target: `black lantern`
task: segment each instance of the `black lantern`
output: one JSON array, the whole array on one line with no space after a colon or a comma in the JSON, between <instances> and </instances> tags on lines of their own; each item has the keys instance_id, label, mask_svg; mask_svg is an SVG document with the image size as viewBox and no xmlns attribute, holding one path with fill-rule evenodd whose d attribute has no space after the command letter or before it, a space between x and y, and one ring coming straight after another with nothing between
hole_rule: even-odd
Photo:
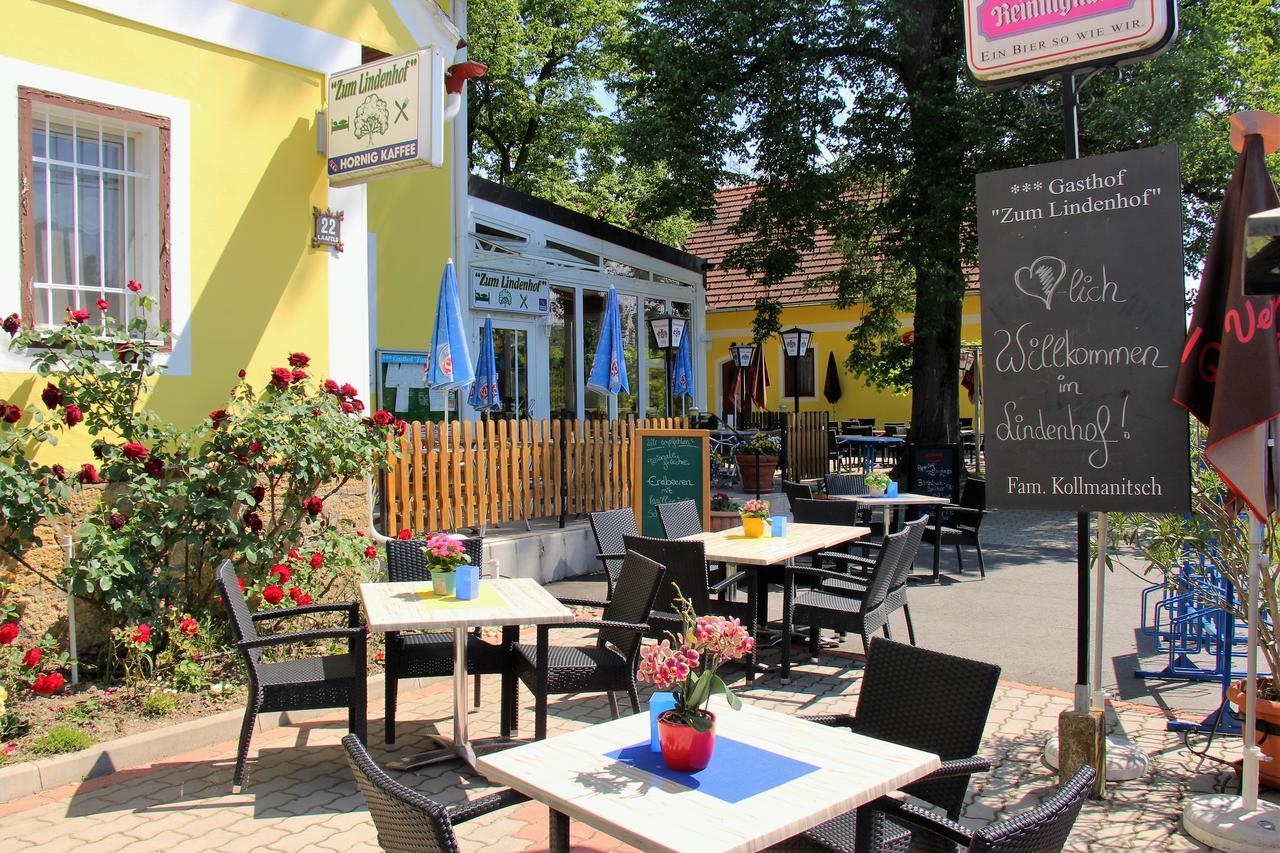
<instances>
[{"instance_id":1,"label":"black lantern","mask_svg":"<svg viewBox=\"0 0 1280 853\"><path fill-rule=\"evenodd\" d=\"M655 343L656 348L663 351L665 383L666 416L671 417L673 413L671 386L671 371L672 353L679 348L686 328L686 319L677 315L664 313L648 316L648 321Z\"/></svg>"}]
</instances>

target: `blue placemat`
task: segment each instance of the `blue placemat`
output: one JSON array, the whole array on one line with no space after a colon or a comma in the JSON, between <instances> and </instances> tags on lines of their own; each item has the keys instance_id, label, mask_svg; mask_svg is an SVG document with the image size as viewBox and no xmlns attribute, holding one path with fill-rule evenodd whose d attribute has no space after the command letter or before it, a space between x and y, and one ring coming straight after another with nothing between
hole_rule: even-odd
<instances>
[{"instance_id":1,"label":"blue placemat","mask_svg":"<svg viewBox=\"0 0 1280 853\"><path fill-rule=\"evenodd\" d=\"M632 767L637 768L730 803L736 803L818 770L817 766L749 745L731 738L718 736L711 762L704 770L693 773L675 772L665 765L660 752L653 752L648 741L610 752L606 755Z\"/></svg>"}]
</instances>

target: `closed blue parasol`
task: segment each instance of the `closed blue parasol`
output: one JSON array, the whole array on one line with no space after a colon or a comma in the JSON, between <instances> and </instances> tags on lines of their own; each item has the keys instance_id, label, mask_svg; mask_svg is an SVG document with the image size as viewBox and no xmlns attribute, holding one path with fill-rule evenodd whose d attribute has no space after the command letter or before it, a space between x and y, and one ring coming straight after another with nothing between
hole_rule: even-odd
<instances>
[{"instance_id":1,"label":"closed blue parasol","mask_svg":"<svg viewBox=\"0 0 1280 853\"><path fill-rule=\"evenodd\" d=\"M616 291L612 286L608 293L605 311L592 369L587 382L587 388L605 394L615 395L622 391L630 393L622 337L620 311Z\"/></svg>"},{"instance_id":2,"label":"closed blue parasol","mask_svg":"<svg viewBox=\"0 0 1280 853\"><path fill-rule=\"evenodd\" d=\"M692 365L689 328L686 326L677 351L671 379L671 389L672 399L676 400L683 396L696 397L696 391L695 378Z\"/></svg>"},{"instance_id":3,"label":"closed blue parasol","mask_svg":"<svg viewBox=\"0 0 1280 853\"><path fill-rule=\"evenodd\" d=\"M492 319L487 316L482 329L476 372L476 379L469 392L468 403L478 412L492 412L502 408L494 346L494 336Z\"/></svg>"},{"instance_id":4,"label":"closed blue parasol","mask_svg":"<svg viewBox=\"0 0 1280 853\"><path fill-rule=\"evenodd\" d=\"M450 258L444 270L439 291L434 331L425 369L426 382L431 388L446 391L463 388L475 381L463 327L453 262Z\"/></svg>"}]
</instances>

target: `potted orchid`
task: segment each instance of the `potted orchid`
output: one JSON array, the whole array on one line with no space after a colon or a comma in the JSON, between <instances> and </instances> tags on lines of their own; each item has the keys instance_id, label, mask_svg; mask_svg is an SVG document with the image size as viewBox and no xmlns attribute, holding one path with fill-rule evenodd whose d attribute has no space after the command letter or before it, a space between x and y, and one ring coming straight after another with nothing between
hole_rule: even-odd
<instances>
[{"instance_id":1,"label":"potted orchid","mask_svg":"<svg viewBox=\"0 0 1280 853\"><path fill-rule=\"evenodd\" d=\"M764 535L765 521L770 515L770 506L768 501L757 499L746 501L739 509L739 515L741 516L744 535L749 538L759 538Z\"/></svg>"},{"instance_id":2,"label":"potted orchid","mask_svg":"<svg viewBox=\"0 0 1280 853\"><path fill-rule=\"evenodd\" d=\"M431 573L434 594L438 596L451 596L455 594L456 586L456 571L459 566L471 563L462 543L444 533L433 533L427 540L422 549Z\"/></svg>"},{"instance_id":3,"label":"potted orchid","mask_svg":"<svg viewBox=\"0 0 1280 853\"><path fill-rule=\"evenodd\" d=\"M723 695L731 709L739 710L742 704L716 672L721 663L742 658L752 651L755 641L738 619L715 616L697 616L690 601L676 588L676 607L683 621L683 637L671 635L657 644L647 646L642 653L638 678L674 695L675 706L658 717L661 754L668 767L678 772L694 772L705 769L713 754L716 716L709 709L710 699L717 694Z\"/></svg>"},{"instance_id":4,"label":"potted orchid","mask_svg":"<svg viewBox=\"0 0 1280 853\"><path fill-rule=\"evenodd\" d=\"M865 484L870 495L875 496L880 496L884 494L891 481L888 475L881 472L873 472L865 476Z\"/></svg>"}]
</instances>

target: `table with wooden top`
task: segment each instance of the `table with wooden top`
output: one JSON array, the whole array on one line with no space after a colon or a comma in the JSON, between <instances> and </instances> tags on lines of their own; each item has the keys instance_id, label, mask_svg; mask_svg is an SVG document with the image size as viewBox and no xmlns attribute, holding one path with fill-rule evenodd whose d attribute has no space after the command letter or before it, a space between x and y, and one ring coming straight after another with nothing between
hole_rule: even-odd
<instances>
[{"instance_id":1,"label":"table with wooden top","mask_svg":"<svg viewBox=\"0 0 1280 853\"><path fill-rule=\"evenodd\" d=\"M741 526L721 531L707 532L681 537L682 541L700 541L704 543L707 560L758 572L769 567L783 566L797 557L828 549L870 534L868 527L789 522L784 537L765 536L758 538L746 537ZM756 581L749 589L749 601L754 607L758 629L767 624L767 585L759 575ZM784 622L789 623L789 615L784 613ZM784 630L789 630L791 626L785 623Z\"/></svg>"},{"instance_id":2,"label":"table with wooden top","mask_svg":"<svg viewBox=\"0 0 1280 853\"><path fill-rule=\"evenodd\" d=\"M951 502L945 498L922 494L901 492L895 496L849 495L828 495L829 500L853 501L870 508L884 508L884 527L886 534L893 532L893 510L899 506L927 506L940 507ZM932 580L935 584L940 578L939 567L935 561ZM924 581L924 577L920 575L919 580Z\"/></svg>"},{"instance_id":3,"label":"table with wooden top","mask_svg":"<svg viewBox=\"0 0 1280 853\"><path fill-rule=\"evenodd\" d=\"M633 715L481 757L475 768L494 784L506 785L547 805L551 809L550 848L553 853L569 850L569 819L579 820L643 851L730 853L759 850L871 802L938 769L941 760L935 755L750 705L733 712L718 696L715 703L717 742L709 768L693 775L667 771L658 753L651 752L648 714ZM870 826L869 817L858 822Z\"/></svg>"},{"instance_id":4,"label":"table with wooden top","mask_svg":"<svg viewBox=\"0 0 1280 853\"><path fill-rule=\"evenodd\" d=\"M468 628L566 623L574 621L574 614L532 578L496 578L480 580L480 593L475 600L459 600L453 596L435 596L430 581L360 584L360 594L370 631L432 630L452 629L454 636L453 699L454 707L454 734L452 742L444 742L444 749L396 763L397 769L412 769L456 757L475 767L476 757L468 736L467 668L466 661Z\"/></svg>"}]
</instances>

